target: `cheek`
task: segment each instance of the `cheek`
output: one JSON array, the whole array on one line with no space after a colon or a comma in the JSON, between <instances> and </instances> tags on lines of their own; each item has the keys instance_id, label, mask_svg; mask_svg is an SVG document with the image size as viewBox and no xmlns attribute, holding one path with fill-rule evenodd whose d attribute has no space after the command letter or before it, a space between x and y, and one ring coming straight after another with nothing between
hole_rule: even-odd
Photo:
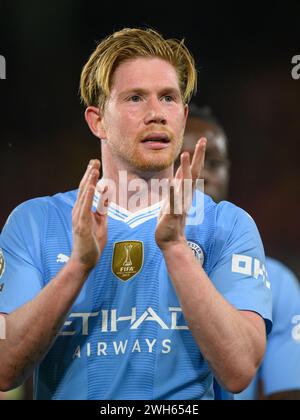
<instances>
[{"instance_id":1,"label":"cheek","mask_svg":"<svg viewBox=\"0 0 300 420\"><path fill-rule=\"evenodd\" d=\"M126 111L124 112L118 112L117 115L119 115L115 119L115 123L119 128L121 132L125 135L130 133L137 129L138 127L139 122L141 119L139 110L135 109L126 109Z\"/></svg>"},{"instance_id":2,"label":"cheek","mask_svg":"<svg viewBox=\"0 0 300 420\"><path fill-rule=\"evenodd\" d=\"M118 141L122 134L122 137L126 137L128 132L129 132L129 126L128 119L123 117L119 112L115 112L114 115L106 119L106 124L107 130L106 130L109 140L115 142L113 141Z\"/></svg>"},{"instance_id":3,"label":"cheek","mask_svg":"<svg viewBox=\"0 0 300 420\"><path fill-rule=\"evenodd\" d=\"M183 110L179 111L179 112L175 110L174 113L172 111L172 115L174 115L178 114L178 118L177 116L176 121L177 121L179 126L181 127L179 128L185 129L186 122L186 118Z\"/></svg>"},{"instance_id":4,"label":"cheek","mask_svg":"<svg viewBox=\"0 0 300 420\"><path fill-rule=\"evenodd\" d=\"M184 132L185 128L184 121L183 119L176 119L173 123L173 127L171 124L170 126L173 130L174 132L178 137L183 139L184 137Z\"/></svg>"},{"instance_id":5,"label":"cheek","mask_svg":"<svg viewBox=\"0 0 300 420\"><path fill-rule=\"evenodd\" d=\"M219 185L222 185L226 183L228 178L226 169L222 168L221 168L214 174L214 178L215 182Z\"/></svg>"}]
</instances>

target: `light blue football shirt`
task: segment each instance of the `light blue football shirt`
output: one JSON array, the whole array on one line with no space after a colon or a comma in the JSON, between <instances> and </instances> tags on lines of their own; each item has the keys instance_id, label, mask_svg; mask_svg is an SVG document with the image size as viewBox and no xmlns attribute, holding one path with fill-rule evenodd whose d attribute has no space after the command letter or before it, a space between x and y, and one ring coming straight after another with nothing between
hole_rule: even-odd
<instances>
[{"instance_id":1,"label":"light blue football shirt","mask_svg":"<svg viewBox=\"0 0 300 420\"><path fill-rule=\"evenodd\" d=\"M214 398L212 374L187 326L161 252L154 239L158 213L160 209L158 204L133 214L112 204L109 209L108 226L108 242L97 265L91 272L71 310L62 329L53 346L35 372L35 398L40 399L108 399L181 399L193 400ZM0 295L0 312L9 313L34 298L51 279L56 276L71 255L72 245L71 212L77 196L77 190L66 193L32 200L22 204L13 211L0 236L0 244L5 262L0 281L3 285ZM186 227L186 237L197 258L220 293L237 309L257 312L265 319L267 330L271 328L271 299L268 280L266 276L264 250L255 223L246 212L228 202L214 203L208 196L204 196L204 219L202 223L190 224Z\"/></svg>"},{"instance_id":2,"label":"light blue football shirt","mask_svg":"<svg viewBox=\"0 0 300 420\"><path fill-rule=\"evenodd\" d=\"M257 385L259 380L263 381L264 393L267 396L280 392L292 390L300 390L300 285L294 274L284 265L278 261L270 258L266 258L266 263L268 275L272 285L273 305L273 328L268 340L266 353L259 371L249 387L240 394L236 395L234 399L252 400L257 398Z\"/></svg>"}]
</instances>

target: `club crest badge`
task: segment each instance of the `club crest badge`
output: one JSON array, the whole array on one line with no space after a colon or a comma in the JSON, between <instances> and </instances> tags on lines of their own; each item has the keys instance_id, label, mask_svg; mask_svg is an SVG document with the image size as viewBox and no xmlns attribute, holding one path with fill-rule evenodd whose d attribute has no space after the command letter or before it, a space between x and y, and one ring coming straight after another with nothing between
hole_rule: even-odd
<instances>
[{"instance_id":1,"label":"club crest badge","mask_svg":"<svg viewBox=\"0 0 300 420\"><path fill-rule=\"evenodd\" d=\"M3 275L5 270L5 261L3 253L1 247L0 250L0 279Z\"/></svg>"},{"instance_id":2,"label":"club crest badge","mask_svg":"<svg viewBox=\"0 0 300 420\"><path fill-rule=\"evenodd\" d=\"M125 281L129 280L139 273L142 268L144 259L144 250L143 243L139 241L124 241L120 242L116 242L114 246L112 262L112 271L120 280Z\"/></svg>"},{"instance_id":3,"label":"club crest badge","mask_svg":"<svg viewBox=\"0 0 300 420\"><path fill-rule=\"evenodd\" d=\"M197 243L193 241L188 241L188 246L191 248L194 253L195 257L202 267L204 264L204 262L205 258L204 253L200 245Z\"/></svg>"}]
</instances>

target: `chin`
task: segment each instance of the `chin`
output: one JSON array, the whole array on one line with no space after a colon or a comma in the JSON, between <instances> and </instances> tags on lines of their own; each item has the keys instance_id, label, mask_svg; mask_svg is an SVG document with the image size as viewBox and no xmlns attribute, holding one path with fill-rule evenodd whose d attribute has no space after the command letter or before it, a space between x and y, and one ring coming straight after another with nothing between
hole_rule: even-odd
<instances>
[{"instance_id":1,"label":"chin","mask_svg":"<svg viewBox=\"0 0 300 420\"><path fill-rule=\"evenodd\" d=\"M154 162L150 163L151 162L147 163L134 165L135 168L140 171L145 172L160 172L167 169L168 168L172 165L172 162L167 164L168 163L158 163L160 162L152 163Z\"/></svg>"},{"instance_id":2,"label":"chin","mask_svg":"<svg viewBox=\"0 0 300 420\"><path fill-rule=\"evenodd\" d=\"M132 163L135 168L141 171L148 172L159 172L164 170L170 167L174 162L174 158L170 157L160 158L158 156L155 158L150 159L140 158L136 157L133 161Z\"/></svg>"}]
</instances>

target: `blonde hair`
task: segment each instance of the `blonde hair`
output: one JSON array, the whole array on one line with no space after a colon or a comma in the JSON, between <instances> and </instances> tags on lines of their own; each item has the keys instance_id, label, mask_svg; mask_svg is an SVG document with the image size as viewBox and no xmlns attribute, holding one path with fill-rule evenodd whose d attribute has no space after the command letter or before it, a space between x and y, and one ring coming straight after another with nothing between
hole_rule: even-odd
<instances>
[{"instance_id":1,"label":"blonde hair","mask_svg":"<svg viewBox=\"0 0 300 420\"><path fill-rule=\"evenodd\" d=\"M152 29L131 29L125 28L107 37L99 43L82 70L80 84L80 89L82 102L87 106L96 106L103 110L106 101L110 94L111 85L114 72L119 65L126 60L133 59L139 57L157 57L165 60L174 66L177 72L182 98L184 103L188 103L196 90L197 84L197 75L194 60L190 52L184 44L184 40L168 39L164 39L159 33Z\"/></svg>"}]
</instances>

